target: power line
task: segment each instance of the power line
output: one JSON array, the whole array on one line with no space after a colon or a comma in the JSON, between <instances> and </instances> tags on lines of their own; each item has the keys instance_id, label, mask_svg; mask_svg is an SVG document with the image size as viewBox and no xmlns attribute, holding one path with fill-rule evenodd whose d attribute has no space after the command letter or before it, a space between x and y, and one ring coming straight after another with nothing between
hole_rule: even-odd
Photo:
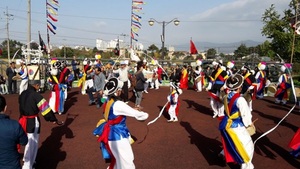
<instances>
[{"instance_id":1,"label":"power line","mask_svg":"<svg viewBox=\"0 0 300 169\"><path fill-rule=\"evenodd\" d=\"M208 20L194 20L190 21L186 20L180 20L180 22L184 22L193 23L202 22L207 23L212 22L210 23L217 22L215 23L224 22L260 22L263 20L259 19L231 19L225 20L227 19L217 20L212 19ZM130 21L130 19L122 18L118 18L100 17L90 16L80 15L76 15L60 14L60 16L63 16L75 18L94 19L105 20L109 20L126 21ZM17 11L26 13L28 11L15 9L9 9L12 11ZM44 15L46 14L42 12L33 12L32 10L32 13ZM142 20L142 22L149 22L147 21L151 18L148 18L148 20ZM0 7L0 9L2 8L3 10L3 7Z\"/></svg>"},{"instance_id":2,"label":"power line","mask_svg":"<svg viewBox=\"0 0 300 169\"><path fill-rule=\"evenodd\" d=\"M7 35L7 49L8 55L7 53L8 57L8 61L10 62L10 44L9 40L10 42L9 35L9 20L13 20L12 16L13 18L13 15L9 13L8 14L8 9L6 6L6 12L4 12L4 14L6 17L6 21Z\"/></svg>"}]
</instances>

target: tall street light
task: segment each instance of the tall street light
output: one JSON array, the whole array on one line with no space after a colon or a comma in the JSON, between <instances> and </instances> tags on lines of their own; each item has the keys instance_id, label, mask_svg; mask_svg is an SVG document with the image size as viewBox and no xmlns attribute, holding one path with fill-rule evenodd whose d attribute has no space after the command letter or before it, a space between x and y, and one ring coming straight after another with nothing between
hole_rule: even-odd
<instances>
[{"instance_id":1,"label":"tall street light","mask_svg":"<svg viewBox=\"0 0 300 169\"><path fill-rule=\"evenodd\" d=\"M175 18L169 21L168 22L164 21L161 22L156 20L152 18L150 18L150 20L148 22L150 26L153 26L155 22L162 25L162 33L161 37L162 47L162 58L164 61L165 57L164 59L165 55L165 48L164 50L165 46L164 44L165 42L165 25L166 27L169 23L173 22L175 26L178 26L180 22L177 18Z\"/></svg>"}]
</instances>

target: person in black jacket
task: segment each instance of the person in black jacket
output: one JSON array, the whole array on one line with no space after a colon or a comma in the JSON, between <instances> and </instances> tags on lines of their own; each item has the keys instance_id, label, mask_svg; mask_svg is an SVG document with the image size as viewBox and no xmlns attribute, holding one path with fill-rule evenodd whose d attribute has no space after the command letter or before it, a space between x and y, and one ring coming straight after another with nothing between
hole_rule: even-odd
<instances>
[{"instance_id":1,"label":"person in black jacket","mask_svg":"<svg viewBox=\"0 0 300 169\"><path fill-rule=\"evenodd\" d=\"M136 99L135 102L135 108L139 109L143 109L142 108L140 105L142 100L142 94L144 90L144 83L148 80L144 77L143 70L144 66L142 61L141 61L137 63L137 71L135 75L136 80L136 84L134 88L135 92Z\"/></svg>"},{"instance_id":2,"label":"person in black jacket","mask_svg":"<svg viewBox=\"0 0 300 169\"><path fill-rule=\"evenodd\" d=\"M27 89L20 94L19 99L19 105L20 117L19 122L27 134L28 138L28 143L25 147L23 160L24 162L23 169L32 169L34 164L38 149L38 143L40 131L41 124L40 123L39 112L43 116L46 121L49 121L59 125L64 124L58 121L54 114L45 98L41 94L37 92L40 86L40 80L29 80L29 85Z\"/></svg>"},{"instance_id":3,"label":"person in black jacket","mask_svg":"<svg viewBox=\"0 0 300 169\"><path fill-rule=\"evenodd\" d=\"M8 115L5 115L6 107L7 109L6 101L4 97L0 95L0 168L3 169L21 169L20 159L20 155L17 148L17 144L24 146L28 143L28 139L26 134L19 123L15 120L11 120Z\"/></svg>"},{"instance_id":4,"label":"person in black jacket","mask_svg":"<svg viewBox=\"0 0 300 169\"><path fill-rule=\"evenodd\" d=\"M16 72L15 69L16 67L15 62L11 62L10 65L11 66L6 69L6 74L8 78L7 77L8 83L8 90L9 94L12 94L17 93L17 84L16 80L11 79L15 76L16 76Z\"/></svg>"}]
</instances>

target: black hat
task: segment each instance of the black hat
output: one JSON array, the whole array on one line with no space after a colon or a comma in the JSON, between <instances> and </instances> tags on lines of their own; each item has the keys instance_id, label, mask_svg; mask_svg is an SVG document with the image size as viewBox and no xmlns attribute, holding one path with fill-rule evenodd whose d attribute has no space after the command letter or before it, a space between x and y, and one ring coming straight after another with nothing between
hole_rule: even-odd
<instances>
[{"instance_id":1,"label":"black hat","mask_svg":"<svg viewBox=\"0 0 300 169\"><path fill-rule=\"evenodd\" d=\"M242 66L241 70L245 70L250 71L250 68L248 66L244 65L245 66Z\"/></svg>"},{"instance_id":2,"label":"black hat","mask_svg":"<svg viewBox=\"0 0 300 169\"><path fill-rule=\"evenodd\" d=\"M175 89L178 94L181 95L183 93L182 89L179 88L175 83L171 82L170 81L170 86Z\"/></svg>"},{"instance_id":3,"label":"black hat","mask_svg":"<svg viewBox=\"0 0 300 169\"><path fill-rule=\"evenodd\" d=\"M121 81L120 81L116 78L110 78L106 84L105 83L104 90L104 94L107 95L111 95L115 93L118 89L122 89L124 83Z\"/></svg>"},{"instance_id":4,"label":"black hat","mask_svg":"<svg viewBox=\"0 0 300 169\"><path fill-rule=\"evenodd\" d=\"M226 81L225 83L226 87L230 90L235 90L242 86L244 80L243 76L239 74L235 74L235 75L230 76Z\"/></svg>"}]
</instances>

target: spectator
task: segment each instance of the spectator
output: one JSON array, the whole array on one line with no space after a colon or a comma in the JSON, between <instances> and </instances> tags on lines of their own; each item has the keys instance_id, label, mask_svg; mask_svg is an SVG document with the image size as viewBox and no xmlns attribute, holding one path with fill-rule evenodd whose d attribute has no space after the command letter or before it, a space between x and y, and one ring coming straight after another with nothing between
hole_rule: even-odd
<instances>
[{"instance_id":1,"label":"spectator","mask_svg":"<svg viewBox=\"0 0 300 169\"><path fill-rule=\"evenodd\" d=\"M15 120L11 120L5 113L7 107L5 98L2 96L0 96L0 168L3 169L21 169L20 159L20 155L17 149L17 144L24 146L28 143L28 139L26 134L19 123Z\"/></svg>"},{"instance_id":2,"label":"spectator","mask_svg":"<svg viewBox=\"0 0 300 169\"><path fill-rule=\"evenodd\" d=\"M144 78L145 76L147 80L144 84L144 91L142 92L147 93L149 92L147 91L149 86L149 83L151 83L153 74L153 72L149 70L148 69L148 68L145 64L145 62L144 62L144 66L143 70Z\"/></svg>"},{"instance_id":3,"label":"spectator","mask_svg":"<svg viewBox=\"0 0 300 169\"><path fill-rule=\"evenodd\" d=\"M116 69L118 70L113 70L113 73L117 73L119 74L118 79L124 83L122 90L122 94L121 97L125 103L128 103L128 79L129 81L128 74L128 69L129 71L128 64L128 60L124 60L126 61L121 61L120 64L120 68Z\"/></svg>"},{"instance_id":4,"label":"spectator","mask_svg":"<svg viewBox=\"0 0 300 169\"><path fill-rule=\"evenodd\" d=\"M136 84L134 89L135 89L136 100L135 101L135 108L136 108L139 110L143 108L140 106L142 99L143 92L145 88L144 89L144 85L147 80L144 76L143 71L143 66L144 66L142 61L141 61L137 63L137 71L135 75L136 77Z\"/></svg>"},{"instance_id":5,"label":"spectator","mask_svg":"<svg viewBox=\"0 0 300 169\"><path fill-rule=\"evenodd\" d=\"M6 78L2 75L0 75L0 94L4 95L2 94L8 94L8 89L6 83Z\"/></svg>"},{"instance_id":6,"label":"spectator","mask_svg":"<svg viewBox=\"0 0 300 169\"><path fill-rule=\"evenodd\" d=\"M194 88L194 68L193 70L192 66L188 66L187 69L188 83L188 88Z\"/></svg>"},{"instance_id":7,"label":"spectator","mask_svg":"<svg viewBox=\"0 0 300 169\"><path fill-rule=\"evenodd\" d=\"M17 93L17 84L16 80L13 80L13 77L16 76L17 72L16 74L15 68L16 70L16 66L15 62L11 62L10 65L11 66L6 69L6 74L8 78L7 77L8 83L8 93L11 94Z\"/></svg>"},{"instance_id":8,"label":"spectator","mask_svg":"<svg viewBox=\"0 0 300 169\"><path fill-rule=\"evenodd\" d=\"M94 99L93 93L96 92L97 94L97 99L96 104L97 108L100 108L102 105L101 99L102 97L106 78L103 72L104 71L104 67L102 66L100 67L96 67L93 73L91 74L95 74L93 76L93 82L94 80L93 87L87 90L87 91L89 98L89 103L90 105L94 103L95 102Z\"/></svg>"},{"instance_id":9,"label":"spectator","mask_svg":"<svg viewBox=\"0 0 300 169\"><path fill-rule=\"evenodd\" d=\"M80 71L79 73L79 68L76 67L80 64L76 59L76 56L73 56L73 59L71 63L72 68L74 75L74 80L78 80L79 79L79 75Z\"/></svg>"},{"instance_id":10,"label":"spectator","mask_svg":"<svg viewBox=\"0 0 300 169\"><path fill-rule=\"evenodd\" d=\"M171 82L177 86L179 85L180 78L179 74L176 73L176 69L173 67L171 67L171 71L172 71L170 75L170 82ZM174 87L170 86L170 92L174 91L173 90L173 88Z\"/></svg>"}]
</instances>

